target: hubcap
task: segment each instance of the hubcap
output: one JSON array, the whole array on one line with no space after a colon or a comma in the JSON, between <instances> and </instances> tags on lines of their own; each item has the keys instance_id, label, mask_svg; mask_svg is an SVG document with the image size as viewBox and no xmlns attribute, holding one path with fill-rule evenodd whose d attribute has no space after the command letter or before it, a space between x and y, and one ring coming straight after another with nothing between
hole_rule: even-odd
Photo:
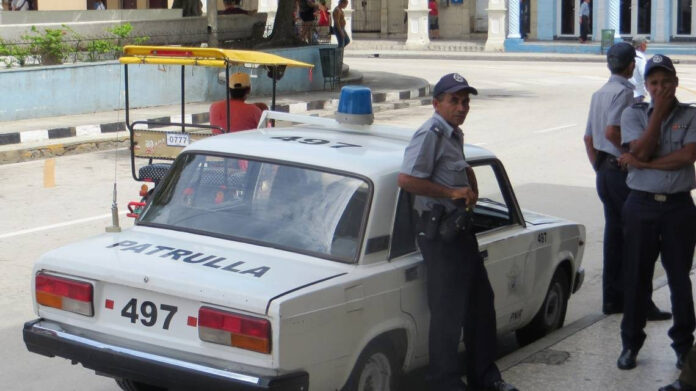
<instances>
[{"instance_id":1,"label":"hubcap","mask_svg":"<svg viewBox=\"0 0 696 391\"><path fill-rule=\"evenodd\" d=\"M358 383L358 391L387 391L391 390L390 383L392 372L388 357L384 354L379 352L372 355L366 362Z\"/></svg>"},{"instance_id":2,"label":"hubcap","mask_svg":"<svg viewBox=\"0 0 696 391\"><path fill-rule=\"evenodd\" d=\"M547 299L545 303L544 316L544 322L547 326L552 327L556 326L558 320L561 314L560 315L562 297L563 293L561 292L561 288L559 283L554 283L549 291Z\"/></svg>"}]
</instances>

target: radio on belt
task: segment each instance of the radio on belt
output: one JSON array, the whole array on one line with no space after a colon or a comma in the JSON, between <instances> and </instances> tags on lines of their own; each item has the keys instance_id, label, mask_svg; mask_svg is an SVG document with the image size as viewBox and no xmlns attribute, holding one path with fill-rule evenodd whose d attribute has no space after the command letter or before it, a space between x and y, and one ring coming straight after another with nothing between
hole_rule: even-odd
<instances>
[{"instance_id":1,"label":"radio on belt","mask_svg":"<svg viewBox=\"0 0 696 391\"><path fill-rule=\"evenodd\" d=\"M346 124L363 125L369 125L373 123L374 117L372 106L372 97L370 88L359 86L344 86L341 91L339 103L335 118L337 122Z\"/></svg>"}]
</instances>

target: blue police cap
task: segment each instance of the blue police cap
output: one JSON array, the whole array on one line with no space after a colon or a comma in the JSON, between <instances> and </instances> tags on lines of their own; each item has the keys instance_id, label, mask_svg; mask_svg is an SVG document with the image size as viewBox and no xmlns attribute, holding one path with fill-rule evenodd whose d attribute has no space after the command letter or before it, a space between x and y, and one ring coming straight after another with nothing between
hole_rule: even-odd
<instances>
[{"instance_id":1,"label":"blue police cap","mask_svg":"<svg viewBox=\"0 0 696 391\"><path fill-rule=\"evenodd\" d=\"M452 73L446 75L441 78L435 86L433 92L433 96L436 97L444 93L453 93L461 91L466 91L475 95L479 94L474 87L470 86L464 77L457 73Z\"/></svg>"},{"instance_id":2,"label":"blue police cap","mask_svg":"<svg viewBox=\"0 0 696 391\"><path fill-rule=\"evenodd\" d=\"M675 75L676 75L676 70L671 59L664 55L659 54L655 55L647 61L644 73L644 78L647 78L650 72L656 69L661 68L666 70Z\"/></svg>"},{"instance_id":3,"label":"blue police cap","mask_svg":"<svg viewBox=\"0 0 696 391\"><path fill-rule=\"evenodd\" d=\"M635 49L632 45L625 42L620 42L611 46L607 52L607 62L609 66L614 68L621 69L625 68L633 61L635 61L636 53Z\"/></svg>"}]
</instances>

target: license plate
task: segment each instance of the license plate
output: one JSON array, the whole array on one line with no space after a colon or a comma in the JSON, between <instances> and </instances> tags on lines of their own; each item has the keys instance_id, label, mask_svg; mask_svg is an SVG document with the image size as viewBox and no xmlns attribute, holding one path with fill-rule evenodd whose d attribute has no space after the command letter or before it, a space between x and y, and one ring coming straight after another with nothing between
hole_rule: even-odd
<instances>
[{"instance_id":1,"label":"license plate","mask_svg":"<svg viewBox=\"0 0 696 391\"><path fill-rule=\"evenodd\" d=\"M167 133L166 142L168 146L179 146L184 147L190 145L190 139L189 134L185 133Z\"/></svg>"},{"instance_id":2,"label":"license plate","mask_svg":"<svg viewBox=\"0 0 696 391\"><path fill-rule=\"evenodd\" d=\"M127 318L133 324L141 324L147 327L156 327L165 330L169 330L171 323L178 311L178 307L173 305L161 303L157 304L148 300L140 300L136 298L130 298L121 309L120 313L122 317Z\"/></svg>"}]
</instances>

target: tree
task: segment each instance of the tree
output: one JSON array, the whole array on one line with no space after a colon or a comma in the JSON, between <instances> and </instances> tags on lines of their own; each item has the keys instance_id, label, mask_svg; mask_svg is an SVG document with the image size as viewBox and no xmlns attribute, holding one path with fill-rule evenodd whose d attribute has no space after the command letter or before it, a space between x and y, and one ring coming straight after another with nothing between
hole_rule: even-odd
<instances>
[{"instance_id":1,"label":"tree","mask_svg":"<svg viewBox=\"0 0 696 391\"><path fill-rule=\"evenodd\" d=\"M258 46L259 48L282 47L289 47L306 45L307 44L300 40L295 29L295 21L293 17L293 12L296 5L296 0L279 0L272 33L267 41Z\"/></svg>"}]
</instances>

